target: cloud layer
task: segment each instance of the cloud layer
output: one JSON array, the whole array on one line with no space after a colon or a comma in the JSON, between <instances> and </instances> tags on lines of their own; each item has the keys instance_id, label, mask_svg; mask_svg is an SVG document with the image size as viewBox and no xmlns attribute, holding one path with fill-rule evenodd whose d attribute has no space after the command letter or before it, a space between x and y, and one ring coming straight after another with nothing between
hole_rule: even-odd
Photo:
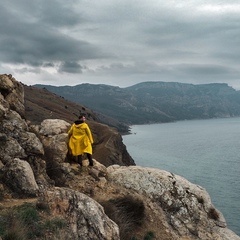
<instances>
[{"instance_id":1,"label":"cloud layer","mask_svg":"<svg viewBox=\"0 0 240 240\"><path fill-rule=\"evenodd\" d=\"M33 1L27 0L4 0L0 9L0 72L5 73L11 73L18 80L29 85L39 83L57 85L76 85L84 82L116 85L122 87L145 81L171 81L198 84L203 83L222 82L227 83L236 89L240 89L240 71L239 67L240 53L240 29L238 25L240 18L240 2L231 0L226 1L214 0L207 1L201 0L170 1L154 0L145 1L141 0L104 0L100 1L78 0L67 1L59 0L37 0Z\"/></svg>"}]
</instances>

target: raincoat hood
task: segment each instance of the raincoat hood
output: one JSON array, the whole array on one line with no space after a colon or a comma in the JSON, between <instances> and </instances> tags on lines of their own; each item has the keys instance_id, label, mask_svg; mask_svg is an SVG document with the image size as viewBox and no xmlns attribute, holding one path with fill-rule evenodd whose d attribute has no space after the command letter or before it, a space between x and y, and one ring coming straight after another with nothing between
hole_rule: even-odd
<instances>
[{"instance_id":1,"label":"raincoat hood","mask_svg":"<svg viewBox=\"0 0 240 240\"><path fill-rule=\"evenodd\" d=\"M74 122L76 126L77 125L84 123L82 120L77 120Z\"/></svg>"}]
</instances>

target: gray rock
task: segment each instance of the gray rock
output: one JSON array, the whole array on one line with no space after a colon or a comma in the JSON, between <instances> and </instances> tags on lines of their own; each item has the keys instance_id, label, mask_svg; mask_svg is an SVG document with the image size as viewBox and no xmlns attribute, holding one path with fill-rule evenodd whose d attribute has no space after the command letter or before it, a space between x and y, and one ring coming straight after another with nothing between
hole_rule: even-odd
<instances>
[{"instance_id":1,"label":"gray rock","mask_svg":"<svg viewBox=\"0 0 240 240\"><path fill-rule=\"evenodd\" d=\"M182 177L163 170L151 168L146 168L134 166L128 167L122 167L115 165L107 168L108 172L108 179L113 182L121 186L135 191L149 198L154 202L161 206L167 216L168 221L178 233L181 236L188 236L193 234L203 240L212 239L223 239L225 240L240 239L236 234L226 228L226 222L223 216L213 205L209 195L205 189L200 186L191 183Z\"/></svg>"},{"instance_id":2,"label":"gray rock","mask_svg":"<svg viewBox=\"0 0 240 240\"><path fill-rule=\"evenodd\" d=\"M70 231L65 234L64 239L68 240L73 239L96 240L120 240L118 226L111 220L107 216L104 212L103 207L95 201L84 194L65 188L57 188L40 193L40 201L47 203L50 208L51 213L56 216L64 217L64 218L68 223Z\"/></svg>"},{"instance_id":3,"label":"gray rock","mask_svg":"<svg viewBox=\"0 0 240 240\"><path fill-rule=\"evenodd\" d=\"M70 127L70 124L63 120L59 119L45 119L41 124L40 134L45 136L61 134L62 133L66 133Z\"/></svg>"},{"instance_id":4,"label":"gray rock","mask_svg":"<svg viewBox=\"0 0 240 240\"><path fill-rule=\"evenodd\" d=\"M18 112L23 118L25 110L24 105L24 94L23 87L21 83L17 81L10 75L2 74L4 75L0 75L1 79L0 84L0 88L1 92L4 97L4 98L9 104L11 110Z\"/></svg>"},{"instance_id":5,"label":"gray rock","mask_svg":"<svg viewBox=\"0 0 240 240\"><path fill-rule=\"evenodd\" d=\"M23 160L21 160L17 158L15 158L15 159L6 164L5 165L2 169L1 169L4 174L3 180L12 190L20 194L23 193L31 196L35 196L36 195L39 188L35 180L35 178L31 167L29 163Z\"/></svg>"}]
</instances>

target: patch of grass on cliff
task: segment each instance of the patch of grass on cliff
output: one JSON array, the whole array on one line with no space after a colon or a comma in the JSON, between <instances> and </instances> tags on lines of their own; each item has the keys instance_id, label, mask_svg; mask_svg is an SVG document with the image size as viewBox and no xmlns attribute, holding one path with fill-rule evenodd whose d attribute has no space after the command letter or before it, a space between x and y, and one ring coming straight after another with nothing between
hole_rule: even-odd
<instances>
[{"instance_id":1,"label":"patch of grass on cliff","mask_svg":"<svg viewBox=\"0 0 240 240\"><path fill-rule=\"evenodd\" d=\"M137 198L130 196L127 196L119 198L115 199L112 199L106 202L101 203L104 208L106 214L115 222L116 222L119 227L120 233L120 238L123 239L130 239L134 236L134 231L142 225L144 221L145 217L145 209L143 201Z\"/></svg>"},{"instance_id":2,"label":"patch of grass on cliff","mask_svg":"<svg viewBox=\"0 0 240 240\"><path fill-rule=\"evenodd\" d=\"M43 218L39 212L34 204L23 204L23 205L9 209L0 211L0 235L3 240L14 240L16 239L21 240L40 239L61 239L59 234L60 230L66 226L66 223L64 219L54 218L56 219L47 219ZM53 237L54 238L49 238L49 236Z\"/></svg>"},{"instance_id":3,"label":"patch of grass on cliff","mask_svg":"<svg viewBox=\"0 0 240 240\"><path fill-rule=\"evenodd\" d=\"M155 239L155 235L154 232L150 231L148 232L144 235L143 240L151 240ZM134 236L130 239L133 240L140 240L140 239Z\"/></svg>"}]
</instances>

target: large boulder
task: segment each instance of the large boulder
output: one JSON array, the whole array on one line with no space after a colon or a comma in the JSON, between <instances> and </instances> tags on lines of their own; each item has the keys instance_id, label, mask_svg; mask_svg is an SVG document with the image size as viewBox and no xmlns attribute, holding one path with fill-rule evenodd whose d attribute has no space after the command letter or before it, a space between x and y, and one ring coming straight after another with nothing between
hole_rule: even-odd
<instances>
[{"instance_id":1,"label":"large boulder","mask_svg":"<svg viewBox=\"0 0 240 240\"><path fill-rule=\"evenodd\" d=\"M73 239L100 240L119 240L119 230L117 224L110 220L104 212L103 207L91 198L79 192L70 189L64 188L54 188L54 189L42 192L40 195L39 202L43 202L43 203L48 205L52 216L57 216L65 219L69 226L69 231L65 233L64 239L69 240Z\"/></svg>"},{"instance_id":2,"label":"large boulder","mask_svg":"<svg viewBox=\"0 0 240 240\"><path fill-rule=\"evenodd\" d=\"M0 159L1 159L3 163L7 163L9 160L10 159L17 157L20 158L25 158L26 156L24 149L21 146L17 140L11 137L4 133L0 133Z\"/></svg>"},{"instance_id":3,"label":"large boulder","mask_svg":"<svg viewBox=\"0 0 240 240\"><path fill-rule=\"evenodd\" d=\"M29 163L23 160L21 160L17 158L15 158L15 159L7 163L1 170L3 173L3 181L15 192L19 194L23 194L31 196L36 196L37 192L39 188L35 180L35 178L31 167Z\"/></svg>"},{"instance_id":4,"label":"large boulder","mask_svg":"<svg viewBox=\"0 0 240 240\"><path fill-rule=\"evenodd\" d=\"M26 158L27 155L37 154L42 155L44 154L43 146L37 135L29 131L28 124L18 113L14 111L9 109L5 114L4 118L1 121L0 131L2 136L6 136L5 140L1 138L3 144L2 145L3 158L7 155L14 156L12 157ZM1 156L1 150L0 153Z\"/></svg>"},{"instance_id":5,"label":"large boulder","mask_svg":"<svg viewBox=\"0 0 240 240\"><path fill-rule=\"evenodd\" d=\"M182 177L163 170L151 168L146 168L134 166L127 167L114 165L107 168L109 181L113 182L125 188L133 190L143 195L159 205L164 211L167 217L169 223L181 237L188 236L193 236L203 240L213 239L232 240L239 240L240 237L236 235L230 230L226 228L226 222L223 216L213 205L209 195L205 189L200 186L191 183Z\"/></svg>"},{"instance_id":6,"label":"large boulder","mask_svg":"<svg viewBox=\"0 0 240 240\"><path fill-rule=\"evenodd\" d=\"M24 96L23 85L19 82L15 80L12 76L13 75L2 74L4 75L0 75L0 90L1 94L8 103L9 105L11 110L13 110L17 112L23 117L25 112L24 101Z\"/></svg>"},{"instance_id":7,"label":"large boulder","mask_svg":"<svg viewBox=\"0 0 240 240\"><path fill-rule=\"evenodd\" d=\"M67 132L70 127L70 124L63 120L57 119L45 119L38 128L38 134L40 138L43 145L45 154L44 157L46 162L46 166L47 172L50 178L54 180L57 186L65 186L66 178L69 172L69 168L65 164L68 151L68 136Z\"/></svg>"},{"instance_id":8,"label":"large boulder","mask_svg":"<svg viewBox=\"0 0 240 240\"><path fill-rule=\"evenodd\" d=\"M70 124L67 122L63 120L59 119L46 119L42 121L41 125L40 134L44 136L52 136L57 135L63 133L67 133L70 127Z\"/></svg>"}]
</instances>

